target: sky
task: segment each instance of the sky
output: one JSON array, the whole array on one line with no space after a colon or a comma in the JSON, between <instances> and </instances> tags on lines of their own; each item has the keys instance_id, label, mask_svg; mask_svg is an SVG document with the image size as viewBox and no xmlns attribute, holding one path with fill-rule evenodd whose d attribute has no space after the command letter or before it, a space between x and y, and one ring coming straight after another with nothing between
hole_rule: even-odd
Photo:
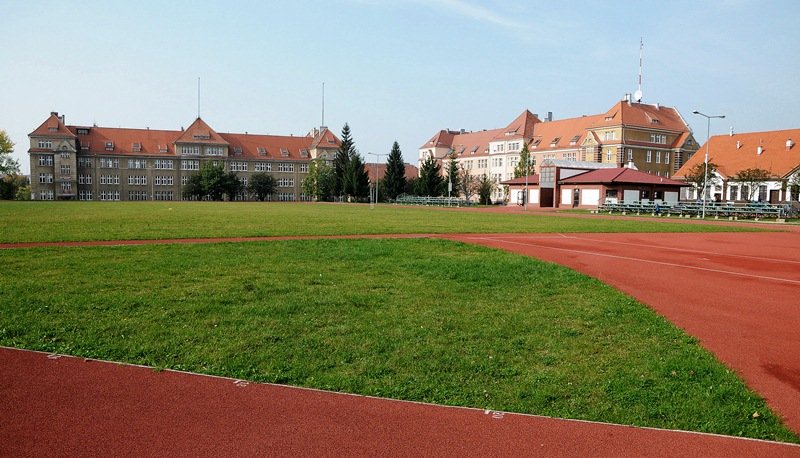
<instances>
[{"instance_id":1,"label":"sky","mask_svg":"<svg viewBox=\"0 0 800 458\"><path fill-rule=\"evenodd\" d=\"M0 44L0 126L16 144L14 156L29 173L28 135L54 111L65 115L67 124L176 130L191 124L198 114L216 131L302 136L321 123L324 82L324 123L338 135L348 122L357 148L369 163L388 153L396 140L407 162L416 162L419 147L442 128L476 130L504 127L525 109L542 116L551 110L555 120L604 112L638 86L640 39L643 43L643 102L677 107L702 144L707 136L707 121L691 111L727 117L712 122L711 134L800 128L800 26L800 2L741 0L644 1L372 0L186 2L182 1L0 1L2 40Z\"/></svg>"}]
</instances>

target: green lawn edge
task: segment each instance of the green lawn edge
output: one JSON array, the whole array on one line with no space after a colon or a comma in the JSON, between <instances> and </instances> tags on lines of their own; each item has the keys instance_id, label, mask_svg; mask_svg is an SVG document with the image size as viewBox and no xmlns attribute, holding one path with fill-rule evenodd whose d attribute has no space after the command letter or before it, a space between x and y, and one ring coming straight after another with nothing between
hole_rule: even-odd
<instances>
[{"instance_id":1,"label":"green lawn edge","mask_svg":"<svg viewBox=\"0 0 800 458\"><path fill-rule=\"evenodd\" d=\"M606 285L563 267L500 251L442 240L366 240L362 239L118 247L48 248L0 251L0 259L6 267L0 275L0 345L247 379L399 399L652 427L689 430L791 442L800 441L740 379L691 338L646 307Z\"/></svg>"}]
</instances>

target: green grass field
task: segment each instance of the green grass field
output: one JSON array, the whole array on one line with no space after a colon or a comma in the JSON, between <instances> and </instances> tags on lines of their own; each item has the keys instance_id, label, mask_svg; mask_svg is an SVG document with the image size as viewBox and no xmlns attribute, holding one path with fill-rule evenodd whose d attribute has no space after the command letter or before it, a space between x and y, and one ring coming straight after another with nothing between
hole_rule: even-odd
<instances>
[{"instance_id":1,"label":"green grass field","mask_svg":"<svg viewBox=\"0 0 800 458\"><path fill-rule=\"evenodd\" d=\"M18 242L231 237L297 235L332 235L355 234L533 232L685 232L746 230L740 227L700 225L666 219L656 220L643 219L635 220L535 213L527 214L512 214L466 209L450 209L380 205L371 210L368 205L331 204L176 202L0 202L0 243Z\"/></svg>"},{"instance_id":2,"label":"green grass field","mask_svg":"<svg viewBox=\"0 0 800 458\"><path fill-rule=\"evenodd\" d=\"M799 441L742 382L691 339L644 306L597 281L558 266L499 251L442 240L321 240L274 242L1 250L0 345L11 346L270 382L419 401L637 425L700 431L786 441Z\"/></svg>"}]
</instances>

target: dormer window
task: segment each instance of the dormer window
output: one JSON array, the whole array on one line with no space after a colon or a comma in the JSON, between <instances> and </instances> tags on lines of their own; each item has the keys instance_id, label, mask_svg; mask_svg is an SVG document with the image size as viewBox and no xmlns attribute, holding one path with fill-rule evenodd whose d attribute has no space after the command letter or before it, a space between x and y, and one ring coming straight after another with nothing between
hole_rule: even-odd
<instances>
[{"instance_id":1,"label":"dormer window","mask_svg":"<svg viewBox=\"0 0 800 458\"><path fill-rule=\"evenodd\" d=\"M280 153L281 156L284 157L288 157L289 155L289 150L284 148L281 148Z\"/></svg>"},{"instance_id":2,"label":"dormer window","mask_svg":"<svg viewBox=\"0 0 800 458\"><path fill-rule=\"evenodd\" d=\"M300 157L305 158L307 158L309 155L309 151L306 149L300 149Z\"/></svg>"},{"instance_id":3,"label":"dormer window","mask_svg":"<svg viewBox=\"0 0 800 458\"><path fill-rule=\"evenodd\" d=\"M570 145L575 145L578 141L580 139L580 135L575 135L570 141Z\"/></svg>"},{"instance_id":4,"label":"dormer window","mask_svg":"<svg viewBox=\"0 0 800 458\"><path fill-rule=\"evenodd\" d=\"M531 143L531 148L537 148L539 144L540 144L542 139L540 138L536 139Z\"/></svg>"},{"instance_id":5,"label":"dormer window","mask_svg":"<svg viewBox=\"0 0 800 458\"><path fill-rule=\"evenodd\" d=\"M479 145L475 145L477 146L474 146L470 153L470 154L474 154L479 148Z\"/></svg>"},{"instance_id":6,"label":"dormer window","mask_svg":"<svg viewBox=\"0 0 800 458\"><path fill-rule=\"evenodd\" d=\"M242 148L240 147L234 147L234 155L239 156L242 154Z\"/></svg>"},{"instance_id":7,"label":"dormer window","mask_svg":"<svg viewBox=\"0 0 800 458\"><path fill-rule=\"evenodd\" d=\"M198 132L194 134L193 135L193 139L198 140L209 140L210 138L210 133L206 132Z\"/></svg>"},{"instance_id":8,"label":"dormer window","mask_svg":"<svg viewBox=\"0 0 800 458\"><path fill-rule=\"evenodd\" d=\"M105 150L108 151L113 151L114 149L114 143L109 141L110 142L105 142Z\"/></svg>"},{"instance_id":9,"label":"dormer window","mask_svg":"<svg viewBox=\"0 0 800 458\"><path fill-rule=\"evenodd\" d=\"M132 151L135 152L141 152L141 143L133 143L132 146Z\"/></svg>"},{"instance_id":10,"label":"dormer window","mask_svg":"<svg viewBox=\"0 0 800 458\"><path fill-rule=\"evenodd\" d=\"M560 141L560 137L557 137L553 139L550 144L551 147L555 147L558 143Z\"/></svg>"},{"instance_id":11,"label":"dormer window","mask_svg":"<svg viewBox=\"0 0 800 458\"><path fill-rule=\"evenodd\" d=\"M55 127L48 127L48 131L51 132L56 132L58 131L58 127L57 126Z\"/></svg>"},{"instance_id":12,"label":"dormer window","mask_svg":"<svg viewBox=\"0 0 800 458\"><path fill-rule=\"evenodd\" d=\"M158 145L159 153L167 153L168 151L168 145Z\"/></svg>"},{"instance_id":13,"label":"dormer window","mask_svg":"<svg viewBox=\"0 0 800 458\"><path fill-rule=\"evenodd\" d=\"M78 128L77 130L77 134L80 135L88 135L89 133L89 129L87 128Z\"/></svg>"},{"instance_id":14,"label":"dormer window","mask_svg":"<svg viewBox=\"0 0 800 458\"><path fill-rule=\"evenodd\" d=\"M267 155L267 152L265 147L257 147L257 151L259 156L263 156L262 157Z\"/></svg>"}]
</instances>

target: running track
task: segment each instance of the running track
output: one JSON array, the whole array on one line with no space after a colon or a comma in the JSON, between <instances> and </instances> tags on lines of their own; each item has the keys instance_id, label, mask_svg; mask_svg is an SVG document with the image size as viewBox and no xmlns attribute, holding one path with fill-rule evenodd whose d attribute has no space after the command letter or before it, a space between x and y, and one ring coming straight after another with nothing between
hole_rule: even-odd
<instances>
[{"instance_id":1,"label":"running track","mask_svg":"<svg viewBox=\"0 0 800 458\"><path fill-rule=\"evenodd\" d=\"M418 404L270 385L237 383L231 380L64 357L54 358L38 353L0 348L0 456L82 455L91 454L159 455L177 452L182 455L426 455L440 456L538 454L561 456L589 455L724 456L758 453L765 456L800 456L799 446L689 433L648 429ZM800 432L800 316L797 303L800 296L800 233L725 234L608 234L466 235L441 237L500 248L563 264L602 280L643 301L694 336L763 395L791 429Z\"/></svg>"}]
</instances>

